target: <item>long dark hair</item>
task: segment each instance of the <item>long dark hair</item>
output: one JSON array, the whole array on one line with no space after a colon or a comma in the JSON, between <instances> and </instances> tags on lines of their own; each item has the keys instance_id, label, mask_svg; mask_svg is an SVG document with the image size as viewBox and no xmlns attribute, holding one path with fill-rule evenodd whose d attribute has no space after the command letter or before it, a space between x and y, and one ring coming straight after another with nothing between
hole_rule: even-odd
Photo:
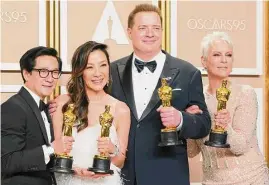
<instances>
[{"instance_id":1,"label":"long dark hair","mask_svg":"<svg viewBox=\"0 0 269 185\"><path fill-rule=\"evenodd\" d=\"M107 93L111 93L109 91L111 88L111 83L112 83L110 71L110 62L109 55L107 51L107 45L100 43L99 43L92 41L88 41L82 45L77 48L73 55L72 60L72 67L71 78L68 83L67 86L67 90L70 96L70 100L63 108L63 112L66 110L67 106L70 102L74 104L74 113L77 117L77 121L81 122L78 126L78 132L82 130L88 126L88 109L89 101L87 97L85 87L85 83L83 79L83 71L86 69L89 55L94 51L97 50L101 50L106 56L108 62L109 68L109 83L104 87L104 91Z\"/></svg>"}]
</instances>

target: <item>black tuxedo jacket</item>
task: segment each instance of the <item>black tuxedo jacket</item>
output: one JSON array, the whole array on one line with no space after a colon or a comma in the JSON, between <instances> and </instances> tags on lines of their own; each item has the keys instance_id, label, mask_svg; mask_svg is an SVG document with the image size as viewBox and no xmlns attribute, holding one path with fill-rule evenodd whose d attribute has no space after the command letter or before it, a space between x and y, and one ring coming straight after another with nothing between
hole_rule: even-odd
<instances>
[{"instance_id":1,"label":"black tuxedo jacket","mask_svg":"<svg viewBox=\"0 0 269 185\"><path fill-rule=\"evenodd\" d=\"M172 77L168 82L171 87L179 90L173 91L171 105L182 112L183 118L183 125L179 133L179 137L183 140L184 144L179 146L167 147L157 147L160 140L160 132L163 127L161 122L160 115L156 110L161 104L157 90L161 85L160 79L154 91L150 101L140 118L138 120L134 98L132 80L132 55L123 58L116 61L111 64L112 84L112 95L116 98L126 103L129 107L131 111L131 126L130 130L127 155L124 166L122 170L122 176L125 180L125 185L134 185L136 180L138 185L189 185L189 172L186 143L186 139L190 138L195 139L202 138L208 135L211 127L211 120L204 100L203 89L200 71L188 62L175 58L163 51L166 55L166 60L160 78L165 77ZM204 114L195 115L189 114L183 110L192 105L198 105Z\"/></svg>"},{"instance_id":2,"label":"black tuxedo jacket","mask_svg":"<svg viewBox=\"0 0 269 185\"><path fill-rule=\"evenodd\" d=\"M52 180L51 173L47 171L47 166L44 160L44 155L42 145L49 145L49 143L44 123L39 109L35 101L26 89L22 87L19 92L1 105L1 174L2 184L7 185L52 185ZM53 137L52 126L51 128L51 134Z\"/></svg>"}]
</instances>

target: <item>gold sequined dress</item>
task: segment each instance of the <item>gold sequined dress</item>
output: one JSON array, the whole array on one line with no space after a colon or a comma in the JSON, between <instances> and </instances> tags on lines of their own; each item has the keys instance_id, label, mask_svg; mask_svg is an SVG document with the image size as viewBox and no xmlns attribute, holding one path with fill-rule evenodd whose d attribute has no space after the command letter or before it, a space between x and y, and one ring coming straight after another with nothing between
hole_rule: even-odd
<instances>
[{"instance_id":1,"label":"gold sequined dress","mask_svg":"<svg viewBox=\"0 0 269 185\"><path fill-rule=\"evenodd\" d=\"M205 138L197 140L188 140L188 151L189 157L196 156L201 150L203 158L203 184L206 185L269 185L268 169L263 156L259 148L256 134L257 122L258 107L256 95L254 89L246 85L235 85L230 85L231 94L227 104L227 108L231 116L231 122L227 129L228 136L227 140L231 147L228 149L219 149L212 147L205 146L204 141L208 140L208 136ZM204 86L204 92L205 98L211 118L217 109L217 101L215 96L208 93L208 86ZM214 127L214 123L212 118L212 129Z\"/></svg>"}]
</instances>

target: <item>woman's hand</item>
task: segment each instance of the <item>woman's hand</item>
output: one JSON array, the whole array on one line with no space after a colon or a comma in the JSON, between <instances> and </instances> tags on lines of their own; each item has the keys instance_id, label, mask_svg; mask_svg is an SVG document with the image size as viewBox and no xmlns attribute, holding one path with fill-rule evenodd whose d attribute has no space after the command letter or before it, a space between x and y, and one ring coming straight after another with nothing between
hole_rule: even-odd
<instances>
[{"instance_id":1,"label":"woman's hand","mask_svg":"<svg viewBox=\"0 0 269 185\"><path fill-rule=\"evenodd\" d=\"M73 168L75 172L76 173L74 174L79 176L88 178L93 179L101 178L107 176L111 175L109 174L97 174L91 171L88 171L88 170L84 168L80 168L76 167L77 168Z\"/></svg>"},{"instance_id":2,"label":"woman's hand","mask_svg":"<svg viewBox=\"0 0 269 185\"><path fill-rule=\"evenodd\" d=\"M231 119L229 111L226 109L222 109L224 110L221 110L214 114L214 121L216 125L221 127L225 129L228 125L229 124L231 123Z\"/></svg>"},{"instance_id":3,"label":"woman's hand","mask_svg":"<svg viewBox=\"0 0 269 185\"><path fill-rule=\"evenodd\" d=\"M74 140L75 139L71 136L61 136L61 138L56 138L52 143L52 147L54 148L54 152L57 154L59 154L70 153L72 149Z\"/></svg>"},{"instance_id":4,"label":"woman's hand","mask_svg":"<svg viewBox=\"0 0 269 185\"><path fill-rule=\"evenodd\" d=\"M99 152L101 153L105 153L106 155L113 154L114 154L116 150L116 146L114 145L109 137L99 137L97 141L98 149Z\"/></svg>"},{"instance_id":5,"label":"woman's hand","mask_svg":"<svg viewBox=\"0 0 269 185\"><path fill-rule=\"evenodd\" d=\"M201 110L200 109L197 105L193 105L189 107L185 110L185 111L191 114L201 114L204 112Z\"/></svg>"}]
</instances>

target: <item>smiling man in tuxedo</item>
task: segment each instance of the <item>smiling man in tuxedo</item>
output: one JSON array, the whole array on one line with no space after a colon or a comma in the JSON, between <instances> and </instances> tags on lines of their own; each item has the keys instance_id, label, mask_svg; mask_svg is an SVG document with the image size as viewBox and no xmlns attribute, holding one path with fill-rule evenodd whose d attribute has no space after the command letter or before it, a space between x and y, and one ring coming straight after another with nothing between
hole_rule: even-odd
<instances>
[{"instance_id":1,"label":"smiling man in tuxedo","mask_svg":"<svg viewBox=\"0 0 269 185\"><path fill-rule=\"evenodd\" d=\"M202 80L200 71L191 64L183 60L173 57L165 51L161 50L162 36L162 20L160 10L155 6L151 4L140 4L131 12L128 18L128 27L127 31L132 42L134 52L130 55L116 61L111 64L112 87L112 96L126 103L129 107L131 111L131 125L125 162L121 172L125 185L190 185L186 140L190 138L195 139L202 138L208 135L211 127L211 120L205 102L203 92ZM160 131L165 127L175 127L183 144L178 146L166 147L158 147L161 138ZM158 89L161 85L161 78L169 79L167 84L173 89L171 107L161 107L161 101L158 95ZM183 110L193 105L198 106L201 110L202 114L189 114ZM55 112L57 105L54 101L50 106L51 115ZM65 98L70 99L66 94Z\"/></svg>"},{"instance_id":2,"label":"smiling man in tuxedo","mask_svg":"<svg viewBox=\"0 0 269 185\"><path fill-rule=\"evenodd\" d=\"M122 170L122 176L125 180L126 185L190 185L188 161L186 146L186 139L190 138L195 139L201 138L207 136L211 127L211 120L204 99L201 75L200 71L191 64L185 61L173 57L161 49L162 37L162 20L160 10L152 4L140 4L130 14L128 20L128 30L129 37L132 41L134 52L130 55L112 63L111 68L111 72L113 81L112 86L112 95L116 98L126 103L132 112L128 148L125 164ZM160 140L160 130L165 127L176 127L179 134L180 139L183 143L182 145L169 147L157 147ZM171 103L172 107L160 107L161 103L157 91L161 84L160 78L165 78L169 79L168 84L172 89L175 89ZM192 105L197 105L202 110L201 114L192 115L183 110Z\"/></svg>"},{"instance_id":3,"label":"smiling man in tuxedo","mask_svg":"<svg viewBox=\"0 0 269 185\"><path fill-rule=\"evenodd\" d=\"M2 184L7 185L52 185L54 177L47 169L47 165L50 161L50 157L54 152L59 153L69 152L71 150L73 138L71 137L64 137L58 141L53 141L54 136L52 126L45 103L43 102L44 98L52 93L61 74L62 62L61 60L57 55L56 49L39 46L31 49L24 54L20 60L21 73L24 81L24 85L17 94L13 96L1 105L1 174Z\"/></svg>"}]
</instances>

